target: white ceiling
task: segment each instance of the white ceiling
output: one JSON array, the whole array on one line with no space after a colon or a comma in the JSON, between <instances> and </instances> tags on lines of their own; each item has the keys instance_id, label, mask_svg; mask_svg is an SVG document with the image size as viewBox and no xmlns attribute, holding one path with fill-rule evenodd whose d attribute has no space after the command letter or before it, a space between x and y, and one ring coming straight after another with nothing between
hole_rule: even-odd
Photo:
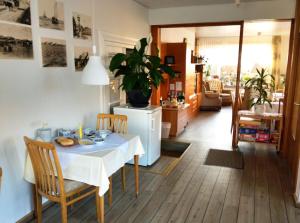
<instances>
[{"instance_id":1,"label":"white ceiling","mask_svg":"<svg viewBox=\"0 0 300 223\"><path fill-rule=\"evenodd\" d=\"M244 28L244 35L247 36L256 36L259 34L263 36L284 35L289 35L290 33L290 22L282 22L262 21L256 21L252 22L246 22ZM204 37L218 37L235 36L239 36L239 30L240 30L239 26L213 26L211 27L197 27L196 30L196 36L199 37L199 36Z\"/></svg>"},{"instance_id":2,"label":"white ceiling","mask_svg":"<svg viewBox=\"0 0 300 223\"><path fill-rule=\"evenodd\" d=\"M231 3L234 4L235 2L235 0L133 0L140 4L148 8L153 9L161 8L178 7L186 6L201 5L206 5L223 4L227 4ZM244 2L248 2L265 1L275 1L273 0L240 0L241 4Z\"/></svg>"}]
</instances>

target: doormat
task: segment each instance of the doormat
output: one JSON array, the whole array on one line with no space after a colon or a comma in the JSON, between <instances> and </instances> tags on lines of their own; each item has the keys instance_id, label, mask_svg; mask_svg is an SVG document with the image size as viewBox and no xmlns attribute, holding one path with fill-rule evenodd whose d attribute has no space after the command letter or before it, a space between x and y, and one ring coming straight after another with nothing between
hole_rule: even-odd
<instances>
[{"instance_id":1,"label":"doormat","mask_svg":"<svg viewBox=\"0 0 300 223\"><path fill-rule=\"evenodd\" d=\"M210 149L206 158L204 165L220 166L225 167L240 169L244 169L244 162L243 153L238 151L219 150L215 149Z\"/></svg>"},{"instance_id":2,"label":"doormat","mask_svg":"<svg viewBox=\"0 0 300 223\"><path fill-rule=\"evenodd\" d=\"M165 176L168 176L173 170L177 165L182 158L186 151L190 148L191 144L192 143L180 142L172 140L168 140L162 139L161 144L161 156L153 165L146 167L140 167L141 172L142 171L149 172Z\"/></svg>"}]
</instances>

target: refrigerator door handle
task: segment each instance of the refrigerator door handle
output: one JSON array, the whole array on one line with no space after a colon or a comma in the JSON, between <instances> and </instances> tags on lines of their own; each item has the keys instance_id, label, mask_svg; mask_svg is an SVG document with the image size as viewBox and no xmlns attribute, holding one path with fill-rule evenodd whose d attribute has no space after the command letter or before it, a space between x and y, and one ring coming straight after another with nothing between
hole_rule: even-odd
<instances>
[{"instance_id":1,"label":"refrigerator door handle","mask_svg":"<svg viewBox=\"0 0 300 223\"><path fill-rule=\"evenodd\" d=\"M155 123L153 117L151 120L151 131L155 131Z\"/></svg>"}]
</instances>

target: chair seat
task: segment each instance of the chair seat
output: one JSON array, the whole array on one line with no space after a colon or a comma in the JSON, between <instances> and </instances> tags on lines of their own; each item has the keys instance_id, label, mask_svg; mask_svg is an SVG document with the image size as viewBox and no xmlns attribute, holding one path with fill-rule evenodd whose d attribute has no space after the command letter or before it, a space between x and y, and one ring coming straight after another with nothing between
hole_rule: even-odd
<instances>
[{"instance_id":1,"label":"chair seat","mask_svg":"<svg viewBox=\"0 0 300 223\"><path fill-rule=\"evenodd\" d=\"M66 194L70 194L76 190L90 187L91 186L82 182L75 181L66 179L64 179L64 186L65 192ZM59 189L59 182L57 179L57 186Z\"/></svg>"},{"instance_id":2,"label":"chair seat","mask_svg":"<svg viewBox=\"0 0 300 223\"><path fill-rule=\"evenodd\" d=\"M72 192L73 191L82 187L86 187L90 186L86 184L85 183L71 180L70 180L64 179L65 192L68 193Z\"/></svg>"}]
</instances>

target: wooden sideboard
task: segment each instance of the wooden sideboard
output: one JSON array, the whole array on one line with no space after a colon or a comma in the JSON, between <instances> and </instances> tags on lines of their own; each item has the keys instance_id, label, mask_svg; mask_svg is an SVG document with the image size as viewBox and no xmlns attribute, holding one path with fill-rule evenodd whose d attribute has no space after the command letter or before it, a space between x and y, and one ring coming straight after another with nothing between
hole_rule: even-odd
<instances>
[{"instance_id":1,"label":"wooden sideboard","mask_svg":"<svg viewBox=\"0 0 300 223\"><path fill-rule=\"evenodd\" d=\"M161 50L161 57L163 60L165 56L175 56L175 64L170 65L174 71L176 71L177 75L175 78L171 78L167 75L163 75L164 81L158 89L153 89L153 95L152 93L151 103L154 105L159 105L160 97L165 101L168 97L168 93L170 90L170 84L176 85L179 81L182 85L181 91L185 94L185 102L191 105L187 108L188 120L190 120L198 115L199 109L201 102L201 91L203 68L203 64L196 64L192 63L192 50L187 43L160 43ZM165 61L161 61L162 63Z\"/></svg>"},{"instance_id":2,"label":"wooden sideboard","mask_svg":"<svg viewBox=\"0 0 300 223\"><path fill-rule=\"evenodd\" d=\"M163 107L162 112L162 121L171 123L170 135L171 137L175 137L182 133L186 127L188 123L189 119L189 111L190 105L188 104L186 104L182 107L175 108L167 107Z\"/></svg>"}]
</instances>

